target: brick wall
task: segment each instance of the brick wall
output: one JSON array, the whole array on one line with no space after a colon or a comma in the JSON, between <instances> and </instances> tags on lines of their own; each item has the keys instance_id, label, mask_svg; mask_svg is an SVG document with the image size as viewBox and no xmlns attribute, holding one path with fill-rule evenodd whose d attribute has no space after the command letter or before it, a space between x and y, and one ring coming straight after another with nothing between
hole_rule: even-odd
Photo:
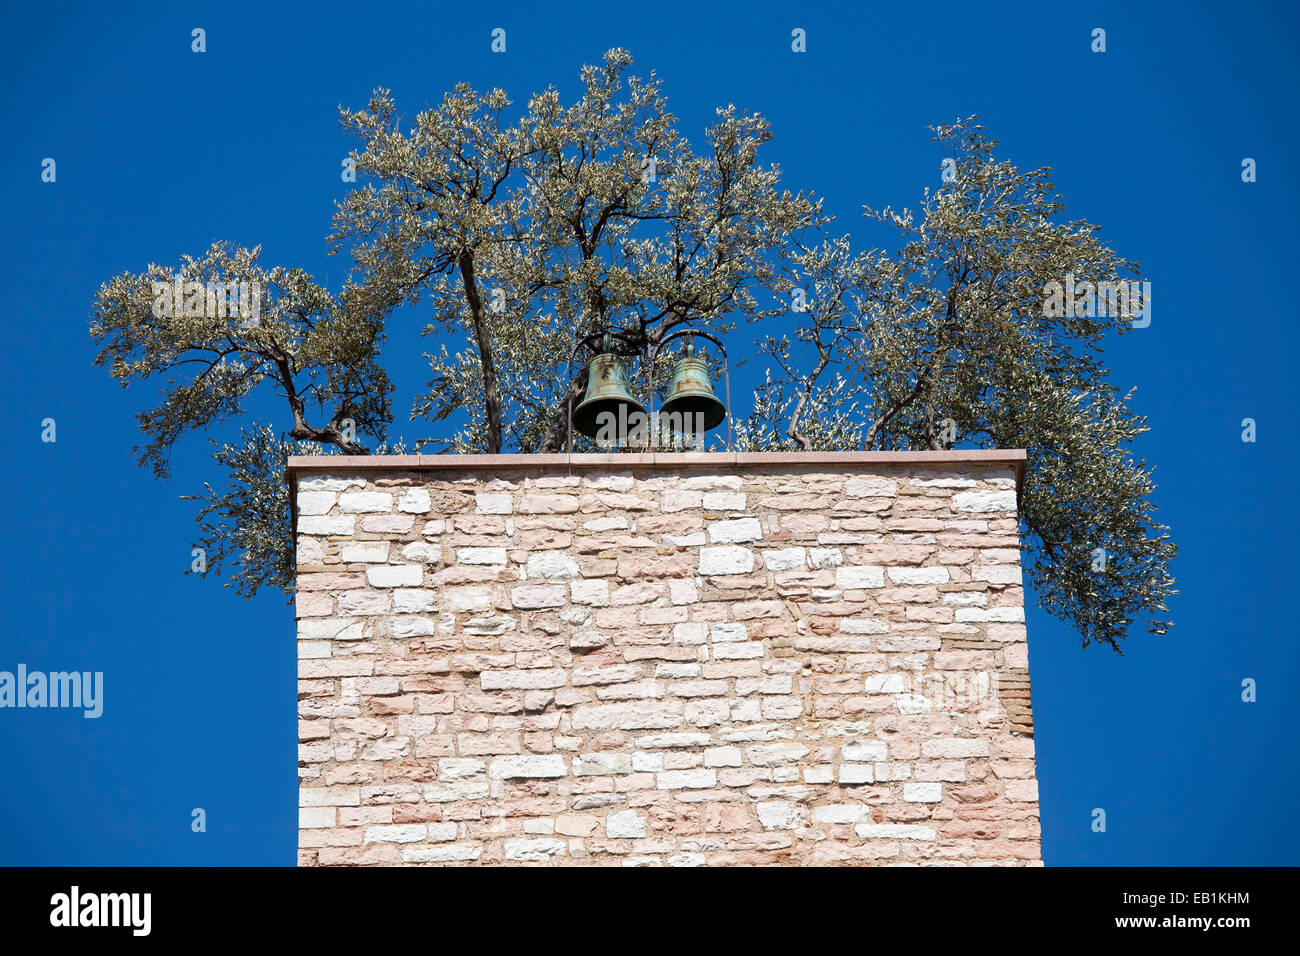
<instances>
[{"instance_id":1,"label":"brick wall","mask_svg":"<svg viewBox=\"0 0 1300 956\"><path fill-rule=\"evenodd\" d=\"M297 531L301 864L514 864L589 865L1038 863L1040 842L1015 492L1020 452L916 454L597 456L508 456L293 459Z\"/></svg>"}]
</instances>

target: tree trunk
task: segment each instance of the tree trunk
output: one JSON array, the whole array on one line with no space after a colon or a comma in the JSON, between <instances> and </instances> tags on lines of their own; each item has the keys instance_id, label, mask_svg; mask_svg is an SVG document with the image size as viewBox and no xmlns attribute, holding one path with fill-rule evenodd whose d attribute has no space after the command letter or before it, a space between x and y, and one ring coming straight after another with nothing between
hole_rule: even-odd
<instances>
[{"instance_id":1,"label":"tree trunk","mask_svg":"<svg viewBox=\"0 0 1300 956\"><path fill-rule=\"evenodd\" d=\"M494 364L493 349L483 312L483 305L477 286L472 255L466 248L459 255L458 262L467 302L470 307L479 354L484 387L485 415L488 432L488 453L499 454L502 448L501 407L498 380Z\"/></svg>"},{"instance_id":2,"label":"tree trunk","mask_svg":"<svg viewBox=\"0 0 1300 956\"><path fill-rule=\"evenodd\" d=\"M581 371L570 383L568 388L553 413L545 435L537 449L537 453L553 453L563 451L567 442L570 407L576 403L583 393L585 385Z\"/></svg>"}]
</instances>

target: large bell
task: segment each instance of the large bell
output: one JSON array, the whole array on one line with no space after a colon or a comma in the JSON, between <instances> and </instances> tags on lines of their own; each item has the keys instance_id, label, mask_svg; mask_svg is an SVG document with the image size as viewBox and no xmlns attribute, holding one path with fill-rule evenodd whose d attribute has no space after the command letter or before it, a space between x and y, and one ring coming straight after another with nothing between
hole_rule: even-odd
<instances>
[{"instance_id":1,"label":"large bell","mask_svg":"<svg viewBox=\"0 0 1300 956\"><path fill-rule=\"evenodd\" d=\"M723 421L726 415L725 405L716 397L712 388L705 360L696 357L693 342L688 342L684 355L676 361L665 401L660 411L678 431L696 432L697 415L702 417L702 430L711 429Z\"/></svg>"},{"instance_id":2,"label":"large bell","mask_svg":"<svg viewBox=\"0 0 1300 956\"><path fill-rule=\"evenodd\" d=\"M618 355L606 352L594 357L590 362L587 385L583 400L573 411L572 423L575 430L589 437L596 437L603 423L599 417L604 413L612 413L618 436L622 439L624 430L630 431L637 423L627 424L635 413L645 414L645 408L629 392L626 366Z\"/></svg>"}]
</instances>

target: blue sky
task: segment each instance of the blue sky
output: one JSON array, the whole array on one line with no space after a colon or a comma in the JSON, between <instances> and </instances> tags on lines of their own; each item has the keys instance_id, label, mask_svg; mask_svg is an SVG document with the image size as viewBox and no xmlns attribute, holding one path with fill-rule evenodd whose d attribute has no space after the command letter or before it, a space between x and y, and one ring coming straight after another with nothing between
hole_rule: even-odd
<instances>
[{"instance_id":1,"label":"blue sky","mask_svg":"<svg viewBox=\"0 0 1300 956\"><path fill-rule=\"evenodd\" d=\"M1159 511L1180 544L1173 632L1160 640L1135 632L1123 656L1080 645L1068 626L1030 607L1029 630L1045 860L1050 865L1297 864L1300 837L1288 827L1300 783L1293 729L1297 722L1292 507L1297 234L1295 5L1246 2L925 4L609 4L553 5L177 3L121 5L29 4L6 12L0 47L4 86L0 260L8 264L10 301L0 391L5 417L3 521L8 558L0 612L0 669L104 671L104 716L88 721L75 711L0 710L0 864L293 864L296 839L295 649L292 610L275 594L245 602L213 580L187 576L194 509L177 498L216 478L201 438L179 447L168 484L135 467L135 414L154 396L120 388L93 361L87 321L94 289L117 273L202 252L214 238L264 246L264 262L304 267L337 288L348 263L324 253L333 201L343 196L337 105L363 106L375 85L388 86L409 115L460 81L504 88L518 99L551 83L572 96L578 68L614 45L630 49L640 72L657 69L686 136L698 140L715 107L731 102L767 115L776 134L765 158L782 165L788 183L820 193L845 230L865 235L860 206L916 205L923 185L937 183L940 157L925 127L976 112L1018 166L1051 166L1074 216L1087 218L1153 282L1153 324L1111 343L1107 360L1151 425L1138 450L1157 465ZM395 433L422 438L433 426L403 422L411 398L426 381L418 314L390 324L386 360L397 384ZM489 52L492 28L507 29L507 53ZM792 28L807 30L807 54L790 52ZM1258 183L1240 181L1242 158L1258 161ZM207 30L207 53L190 52L192 28ZM1107 53L1090 52L1093 28L1107 30ZM1257 680L1258 702L1241 702L1242 679ZM1244 417L1258 421L1258 442L1241 442ZM190 832L193 808L207 811L207 833ZM42 419L57 420L57 442L41 442ZM41 182L43 158L57 160L57 182ZM1106 809L1107 832L1091 831L1093 808Z\"/></svg>"}]
</instances>

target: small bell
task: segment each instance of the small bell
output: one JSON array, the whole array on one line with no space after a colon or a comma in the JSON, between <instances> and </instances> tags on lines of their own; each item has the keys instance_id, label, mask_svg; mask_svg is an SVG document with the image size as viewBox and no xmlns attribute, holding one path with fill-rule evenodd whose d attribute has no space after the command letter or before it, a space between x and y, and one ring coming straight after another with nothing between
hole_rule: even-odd
<instances>
[{"instance_id":1,"label":"small bell","mask_svg":"<svg viewBox=\"0 0 1300 956\"><path fill-rule=\"evenodd\" d=\"M681 432L692 433L697 431L697 423L702 420L702 430L711 429L723 421L726 416L725 406L716 396L711 385L706 362L695 356L693 337L688 342L684 355L676 361L666 399L660 413L666 417L670 426Z\"/></svg>"},{"instance_id":2,"label":"small bell","mask_svg":"<svg viewBox=\"0 0 1300 956\"><path fill-rule=\"evenodd\" d=\"M645 408L630 394L626 368L621 358L606 350L593 358L590 363L587 384L583 399L573 412L572 423L575 430L581 434L595 438L604 422L600 418L605 413L611 413L620 432L629 427L627 423L637 412L644 416ZM609 344L608 337L603 346L608 350Z\"/></svg>"}]
</instances>

